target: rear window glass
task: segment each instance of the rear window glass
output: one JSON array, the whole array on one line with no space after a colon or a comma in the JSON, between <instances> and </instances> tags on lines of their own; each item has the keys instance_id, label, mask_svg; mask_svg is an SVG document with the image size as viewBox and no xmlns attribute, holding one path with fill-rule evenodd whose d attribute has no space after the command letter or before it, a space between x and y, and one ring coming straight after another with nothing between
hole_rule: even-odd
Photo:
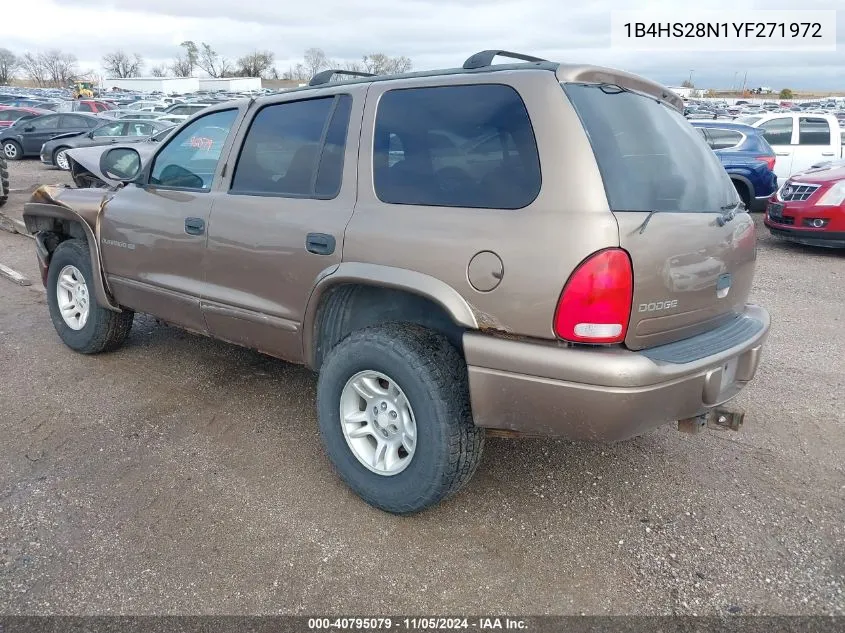
<instances>
[{"instance_id":1,"label":"rear window glass","mask_svg":"<svg viewBox=\"0 0 845 633\"><path fill-rule=\"evenodd\" d=\"M738 145L743 140L743 135L738 131L715 128L710 128L709 132L711 140L711 147L715 150L732 148Z\"/></svg>"},{"instance_id":2,"label":"rear window glass","mask_svg":"<svg viewBox=\"0 0 845 633\"><path fill-rule=\"evenodd\" d=\"M736 202L736 194L723 167L702 136L679 112L653 98L607 85L567 83L563 88L581 119L590 141L602 176L609 205L612 211L720 212L724 206Z\"/></svg>"},{"instance_id":3,"label":"rear window glass","mask_svg":"<svg viewBox=\"0 0 845 633\"><path fill-rule=\"evenodd\" d=\"M513 88L504 85L488 84L390 90L381 97L376 118L374 145L374 187L379 200L387 203L454 207L516 209L529 205L539 193L541 181L539 156L529 116L519 95Z\"/></svg>"}]
</instances>

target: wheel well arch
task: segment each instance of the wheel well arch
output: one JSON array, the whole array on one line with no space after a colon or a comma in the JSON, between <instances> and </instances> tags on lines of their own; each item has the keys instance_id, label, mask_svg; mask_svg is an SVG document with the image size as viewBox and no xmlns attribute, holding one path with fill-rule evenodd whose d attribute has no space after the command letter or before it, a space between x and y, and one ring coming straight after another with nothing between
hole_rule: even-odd
<instances>
[{"instance_id":1,"label":"wheel well arch","mask_svg":"<svg viewBox=\"0 0 845 633\"><path fill-rule=\"evenodd\" d=\"M465 323L461 323L436 299L403 287L387 287L368 280L346 280L328 287L322 292L314 309L314 316L311 329L304 331L306 341L304 360L315 371L319 369L327 353L350 333L367 327L396 322L412 323L442 333L463 356L463 334L470 326Z\"/></svg>"},{"instance_id":2,"label":"wheel well arch","mask_svg":"<svg viewBox=\"0 0 845 633\"><path fill-rule=\"evenodd\" d=\"M26 204L23 216L24 222L29 233L34 235L39 258L47 268L53 253L60 243L69 239L79 239L87 242L91 256L92 270L97 271L93 282L96 299L102 306L114 311L121 312L120 308L112 299L106 285L101 266L99 245L92 229L79 215L69 208L52 204L31 202Z\"/></svg>"},{"instance_id":3,"label":"wheel well arch","mask_svg":"<svg viewBox=\"0 0 845 633\"><path fill-rule=\"evenodd\" d=\"M748 200L750 203L753 199L755 190L753 185L747 177L737 173L729 173L729 176L738 192L741 192L740 187L744 187L748 195Z\"/></svg>"}]
</instances>

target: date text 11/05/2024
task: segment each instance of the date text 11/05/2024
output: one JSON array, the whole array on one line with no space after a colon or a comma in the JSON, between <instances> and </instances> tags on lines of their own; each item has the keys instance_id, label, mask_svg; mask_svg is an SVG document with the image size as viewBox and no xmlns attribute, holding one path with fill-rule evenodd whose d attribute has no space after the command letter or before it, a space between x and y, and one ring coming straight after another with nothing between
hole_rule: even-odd
<instances>
[{"instance_id":1,"label":"date text 11/05/2024","mask_svg":"<svg viewBox=\"0 0 845 633\"><path fill-rule=\"evenodd\" d=\"M404 617L400 618L378 617L359 618L355 617L337 617L333 618L308 618L308 630L327 630L372 631L376 630L391 631L469 630L489 631L500 630L525 630L529 627L524 620L516 618L488 617L471 618L461 617Z\"/></svg>"},{"instance_id":2,"label":"date text 11/05/2024","mask_svg":"<svg viewBox=\"0 0 845 633\"><path fill-rule=\"evenodd\" d=\"M731 37L742 38L802 38L819 39L823 37L821 23L817 22L628 22L623 25L628 38L727 38Z\"/></svg>"}]
</instances>

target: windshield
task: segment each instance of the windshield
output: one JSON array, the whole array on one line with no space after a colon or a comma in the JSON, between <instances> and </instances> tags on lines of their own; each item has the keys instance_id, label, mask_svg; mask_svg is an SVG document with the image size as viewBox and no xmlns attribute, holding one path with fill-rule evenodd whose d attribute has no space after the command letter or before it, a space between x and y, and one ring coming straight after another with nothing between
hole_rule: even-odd
<instances>
[{"instance_id":1,"label":"windshield","mask_svg":"<svg viewBox=\"0 0 845 633\"><path fill-rule=\"evenodd\" d=\"M610 85L567 83L562 86L580 118L590 140L603 181L611 211L723 212L725 205L737 203L737 194L719 160L698 131L677 111L653 98Z\"/></svg>"}]
</instances>

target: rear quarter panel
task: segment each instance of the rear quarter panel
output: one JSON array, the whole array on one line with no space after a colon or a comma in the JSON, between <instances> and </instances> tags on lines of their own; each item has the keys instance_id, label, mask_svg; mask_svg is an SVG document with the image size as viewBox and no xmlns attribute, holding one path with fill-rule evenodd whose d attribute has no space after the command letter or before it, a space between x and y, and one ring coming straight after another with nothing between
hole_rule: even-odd
<instances>
[{"instance_id":1,"label":"rear quarter panel","mask_svg":"<svg viewBox=\"0 0 845 633\"><path fill-rule=\"evenodd\" d=\"M345 235L343 260L413 270L435 278L455 289L468 303L481 327L523 336L553 339L553 316L563 287L572 271L592 252L619 244L618 226L608 207L602 181L586 134L553 72L530 70L454 75L371 84L365 109L360 154L358 203ZM378 199L373 186L373 161L374 121L380 98L388 90L410 87L479 84L507 83L520 93L531 120L540 157L542 186L538 197L524 209L505 210L385 204ZM467 270L472 257L482 251L494 251L503 262L504 273L500 285L490 292L478 292L469 282Z\"/></svg>"}]
</instances>

